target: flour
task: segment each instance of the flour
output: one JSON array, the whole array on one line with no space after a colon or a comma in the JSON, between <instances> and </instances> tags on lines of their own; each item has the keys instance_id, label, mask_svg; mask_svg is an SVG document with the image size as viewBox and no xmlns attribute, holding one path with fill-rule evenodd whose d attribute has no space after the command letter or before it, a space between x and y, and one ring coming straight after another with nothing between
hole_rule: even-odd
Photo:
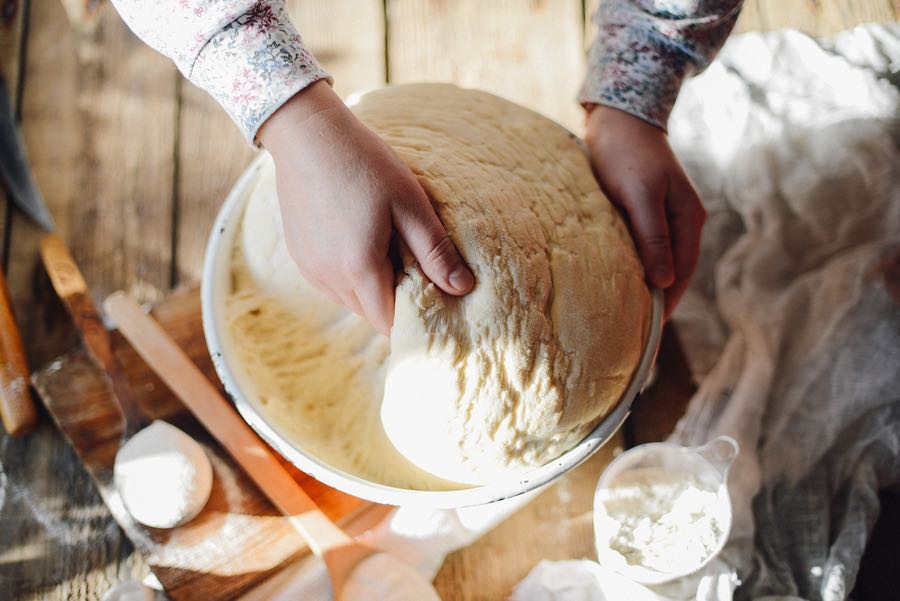
<instances>
[{"instance_id":1,"label":"flour","mask_svg":"<svg viewBox=\"0 0 900 601\"><path fill-rule=\"evenodd\" d=\"M717 551L723 535L724 521L718 491L704 484L695 474L652 467L626 470L597 494L597 537L609 537L603 543L623 557L626 563L632 566L640 566L663 573L682 574L694 571Z\"/></svg>"},{"instance_id":2,"label":"flour","mask_svg":"<svg viewBox=\"0 0 900 601\"><path fill-rule=\"evenodd\" d=\"M345 601L440 601L439 595L427 580L413 568L392 555L385 553L376 553L364 559L353 571L344 586L341 597Z\"/></svg>"},{"instance_id":3,"label":"flour","mask_svg":"<svg viewBox=\"0 0 900 601\"><path fill-rule=\"evenodd\" d=\"M134 519L150 527L170 528L185 522L197 515L209 499L213 480L211 464L207 455L201 446L179 429L162 421L156 421L130 439L117 453L114 468L114 481L125 506Z\"/></svg>"}]
</instances>

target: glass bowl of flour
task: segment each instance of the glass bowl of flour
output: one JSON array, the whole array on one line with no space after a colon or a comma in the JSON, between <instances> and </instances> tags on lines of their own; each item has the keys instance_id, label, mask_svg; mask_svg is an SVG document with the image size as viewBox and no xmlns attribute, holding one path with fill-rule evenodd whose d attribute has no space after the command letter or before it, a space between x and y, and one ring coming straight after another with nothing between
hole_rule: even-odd
<instances>
[{"instance_id":1,"label":"glass bowl of flour","mask_svg":"<svg viewBox=\"0 0 900 601\"><path fill-rule=\"evenodd\" d=\"M660 584L691 574L701 569L721 551L729 535L732 519L732 509L727 487L728 469L738 453L737 443L731 437L721 436L702 446L693 448L670 443L651 443L638 446L623 453L610 463L599 480L594 499L594 518L595 536L599 563L641 584Z\"/></svg>"}]
</instances>

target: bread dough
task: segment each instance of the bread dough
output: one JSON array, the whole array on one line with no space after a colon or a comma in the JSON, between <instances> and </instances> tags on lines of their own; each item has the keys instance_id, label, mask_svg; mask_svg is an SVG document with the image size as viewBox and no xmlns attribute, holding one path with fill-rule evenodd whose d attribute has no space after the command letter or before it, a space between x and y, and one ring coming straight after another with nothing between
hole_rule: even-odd
<instances>
[{"instance_id":1,"label":"bread dough","mask_svg":"<svg viewBox=\"0 0 900 601\"><path fill-rule=\"evenodd\" d=\"M573 446L591 430L623 394L638 363L648 331L650 299L638 257L622 219L599 190L578 140L554 122L494 95L443 84L411 84L366 93L352 110L399 153L428 192L442 221L476 275L476 288L461 299L442 293L422 275L412 257L405 253L390 344L359 317L333 303L300 277L285 248L271 164L267 164L245 210L234 258L234 291L228 302L229 330L242 367L264 414L302 449L334 467L376 481L406 488L435 489L485 483L542 465Z\"/></svg>"},{"instance_id":2,"label":"bread dough","mask_svg":"<svg viewBox=\"0 0 900 601\"><path fill-rule=\"evenodd\" d=\"M263 164L245 209L232 258L233 291L227 302L229 346L236 353L243 387L257 402L257 408L281 434L309 454L332 467L375 481L404 488L431 489L459 488L414 466L393 447L380 423L379 412L390 340L376 332L366 320L334 302L301 277L285 245L276 191L274 165L269 160Z\"/></svg>"},{"instance_id":3,"label":"bread dough","mask_svg":"<svg viewBox=\"0 0 900 601\"><path fill-rule=\"evenodd\" d=\"M439 216L476 275L476 288L462 299L446 295L429 282L409 255L397 289L395 319L381 415L386 431L398 450L418 466L449 480L480 485L545 464L579 442L621 398L639 362L649 327L650 298L639 259L623 220L598 188L585 154L574 136L547 118L495 96L449 85L423 84L382 89L364 96L354 111L387 141L412 169L433 200Z\"/></svg>"},{"instance_id":4,"label":"bread dough","mask_svg":"<svg viewBox=\"0 0 900 601\"><path fill-rule=\"evenodd\" d=\"M193 518L203 509L211 493L213 478L211 463L203 448L183 431L163 421L157 420L133 436L117 453L114 465L114 482L126 508L135 520L145 525L156 528L169 528L185 523Z\"/></svg>"}]
</instances>

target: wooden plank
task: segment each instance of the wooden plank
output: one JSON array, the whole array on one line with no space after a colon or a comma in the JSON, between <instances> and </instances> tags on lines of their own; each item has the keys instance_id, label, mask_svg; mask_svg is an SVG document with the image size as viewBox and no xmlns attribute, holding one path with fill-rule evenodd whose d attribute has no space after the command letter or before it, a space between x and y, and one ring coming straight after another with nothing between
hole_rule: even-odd
<instances>
[{"instance_id":1,"label":"wooden plank","mask_svg":"<svg viewBox=\"0 0 900 601\"><path fill-rule=\"evenodd\" d=\"M199 280L206 238L218 209L233 184L252 158L253 151L221 108L203 91L185 81L181 88L180 132L178 150L177 226L175 283L194 282ZM312 52L335 79L335 90L344 97L356 90L384 84L384 33L382 4L380 0L343 0L325 3L293 0L288 3L291 16Z\"/></svg>"},{"instance_id":2,"label":"wooden plank","mask_svg":"<svg viewBox=\"0 0 900 601\"><path fill-rule=\"evenodd\" d=\"M589 460L568 474L533 501L473 544L448 556L435 581L435 586L444 601L474 601L507 599L515 585L541 560L555 560L589 558L595 557L592 515L593 494L600 472L622 447L622 434L618 434Z\"/></svg>"},{"instance_id":3,"label":"wooden plank","mask_svg":"<svg viewBox=\"0 0 900 601\"><path fill-rule=\"evenodd\" d=\"M2 5L0 12L0 67L10 94L10 104L15 109L18 99L18 93L20 86L20 60L22 56L26 11L22 0L9 0ZM8 215L13 209L4 189L0 184L0 242L5 241L9 233L6 228L9 224ZM0 265L5 270L8 263L4 244L0 243Z\"/></svg>"},{"instance_id":4,"label":"wooden plank","mask_svg":"<svg viewBox=\"0 0 900 601\"><path fill-rule=\"evenodd\" d=\"M579 134L583 132L583 114L576 100L584 68L582 3L569 0L547 0L525 3L518 0L483 2L476 0L462 0L451 2L422 2L418 0L388 0L388 41L390 82L447 81L496 93L547 115Z\"/></svg>"},{"instance_id":5,"label":"wooden plank","mask_svg":"<svg viewBox=\"0 0 900 601\"><path fill-rule=\"evenodd\" d=\"M307 0L288 0L288 10L304 41L323 66L334 78L334 89L343 98L356 91L382 85L385 81L385 54L384 11L383 0L341 0L325 2L311 2Z\"/></svg>"},{"instance_id":6,"label":"wooden plank","mask_svg":"<svg viewBox=\"0 0 900 601\"><path fill-rule=\"evenodd\" d=\"M73 596L89 582L101 585L110 579L105 560L120 542L117 532L108 528L109 520L97 505L99 499L71 452L46 420L41 426L27 438L13 439L0 431L0 533L0 587L11 599L63 599ZM0 60L12 95L18 93L21 74L19 63L25 40L26 5L18 0L3 3L0 43ZM5 228L12 225L4 209L0 214L5 240L12 233ZM4 265L10 265L9 257L4 256Z\"/></svg>"},{"instance_id":7,"label":"wooden plank","mask_svg":"<svg viewBox=\"0 0 900 601\"><path fill-rule=\"evenodd\" d=\"M17 98L18 84L21 73L19 67L23 46L26 11L22 0L9 0L0 6L0 67L10 89L12 105L15 106Z\"/></svg>"},{"instance_id":8,"label":"wooden plank","mask_svg":"<svg viewBox=\"0 0 900 601\"><path fill-rule=\"evenodd\" d=\"M733 33L742 33L750 31L769 31L770 29L765 19L760 7L760 0L745 0L743 8L733 31Z\"/></svg>"},{"instance_id":9,"label":"wooden plank","mask_svg":"<svg viewBox=\"0 0 900 601\"><path fill-rule=\"evenodd\" d=\"M75 31L58 0L37 0L32 3L32 30L28 42L27 79L22 124L33 170L58 227L96 295L101 296L123 287L145 302L159 299L167 288L171 263L171 202L175 124L174 67L131 34L110 6L95 21ZM13 224L9 278L11 294L24 329L32 366L42 364L63 350L73 339L65 334L67 321L58 311L37 259L38 228L18 214Z\"/></svg>"},{"instance_id":10,"label":"wooden plank","mask_svg":"<svg viewBox=\"0 0 900 601\"><path fill-rule=\"evenodd\" d=\"M758 0L760 12L769 30L776 30L788 27L796 28L815 36L827 36L866 22L886 22L895 21L900 15L900 3L895 3L890 0L823 0L799 2L784 2L780 0Z\"/></svg>"},{"instance_id":11,"label":"wooden plank","mask_svg":"<svg viewBox=\"0 0 900 601\"><path fill-rule=\"evenodd\" d=\"M785 28L795 28L815 36L828 36L863 23L872 22L892 22L900 18L900 3L889 0L810 0L787 2L780 0L745 0L741 14L735 26L734 33L743 33L751 31L773 31ZM595 12L600 0L587 0L586 5L588 19L586 37L589 44L596 34L596 27L589 23L589 17Z\"/></svg>"},{"instance_id":12,"label":"wooden plank","mask_svg":"<svg viewBox=\"0 0 900 601\"><path fill-rule=\"evenodd\" d=\"M71 23L58 0L31 1L22 126L35 175L59 227L98 294L124 286L145 300L159 298L167 285L170 262L172 163L174 144L174 68L135 38L108 6L96 21ZM0 439L0 462L5 472L5 502L0 511L0 581L5 594L18 599L96 599L116 580L122 537L74 455L45 415L42 427L25 440ZM32 366L40 365L75 342L68 320L55 299L37 259L38 229L18 213L12 219L8 276L11 292Z\"/></svg>"},{"instance_id":13,"label":"wooden plank","mask_svg":"<svg viewBox=\"0 0 900 601\"><path fill-rule=\"evenodd\" d=\"M219 207L233 184L252 158L253 151L228 116L208 94L187 81L181 81L180 86L180 102L175 228L176 269L171 284L176 285L199 281L207 236Z\"/></svg>"},{"instance_id":14,"label":"wooden plank","mask_svg":"<svg viewBox=\"0 0 900 601\"><path fill-rule=\"evenodd\" d=\"M282 518L220 445L214 441L138 355L117 333L111 342L146 422L165 418L203 444L212 461L215 478L211 498L199 516L178 528L160 530L144 527L132 520L112 482L112 464L121 441L122 421L104 374L81 350L75 350L36 373L34 381L48 410L91 474L107 506L143 556L172 599L228 599L257 582L306 548L287 518ZM202 335L198 289L175 293L156 307L154 315L210 380L216 376ZM293 468L290 472L325 513L337 521L370 504L325 486Z\"/></svg>"},{"instance_id":15,"label":"wooden plank","mask_svg":"<svg viewBox=\"0 0 900 601\"><path fill-rule=\"evenodd\" d=\"M103 592L115 579L115 560L120 537L86 473L80 468L76 457L46 417L39 429L27 437L16 439L4 436L0 440L0 501L0 533L0 586L9 599L60 601L67 599L89 598L84 591Z\"/></svg>"}]
</instances>

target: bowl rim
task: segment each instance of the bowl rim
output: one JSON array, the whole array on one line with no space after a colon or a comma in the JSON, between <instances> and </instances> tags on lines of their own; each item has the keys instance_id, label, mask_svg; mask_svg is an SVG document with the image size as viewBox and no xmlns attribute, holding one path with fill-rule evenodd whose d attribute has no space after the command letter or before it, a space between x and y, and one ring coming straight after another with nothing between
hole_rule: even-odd
<instances>
[{"instance_id":1,"label":"bowl rim","mask_svg":"<svg viewBox=\"0 0 900 601\"><path fill-rule=\"evenodd\" d=\"M220 302L221 286L231 287L231 261L233 242L247 201L256 181L256 176L269 155L263 151L248 166L231 189L217 215L206 247L201 282L201 303L202 325L208 348L216 372L227 394L242 417L266 443L303 472L327 485L357 497L378 503L397 506L410 505L431 508L455 508L486 504L518 496L548 484L581 464L613 436L629 414L631 405L646 383L659 347L663 318L663 297L659 290L651 288L651 310L649 331L641 359L626 390L612 411L576 445L549 463L518 476L502 479L490 484L451 490L427 491L394 487L371 481L336 468L307 453L284 437L255 407L250 395L246 395L240 382L241 369L228 354L228 334L224 322L224 302Z\"/></svg>"}]
</instances>

